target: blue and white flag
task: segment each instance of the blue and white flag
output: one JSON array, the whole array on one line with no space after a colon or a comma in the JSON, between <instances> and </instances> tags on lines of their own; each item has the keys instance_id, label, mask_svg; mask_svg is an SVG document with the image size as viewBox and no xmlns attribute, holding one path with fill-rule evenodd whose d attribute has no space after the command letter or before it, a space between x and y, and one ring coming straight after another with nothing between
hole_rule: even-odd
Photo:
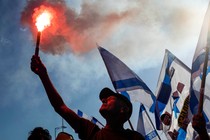
<instances>
[{"instance_id":1,"label":"blue and white flag","mask_svg":"<svg viewBox=\"0 0 210 140\"><path fill-rule=\"evenodd\" d=\"M201 81L203 73L203 68L206 51L206 47L210 47L210 37L209 33L210 17L210 7L208 6L204 19L200 34L199 38L195 52L193 59L192 66L191 85L190 103L190 107L192 114L196 114L198 110L198 108L200 93ZM208 67L206 77L206 82L204 95L203 109L205 113L206 120L208 123L210 116L210 111L208 107L210 106L210 74L209 76L210 68L210 58L208 53Z\"/></svg>"},{"instance_id":2,"label":"blue and white flag","mask_svg":"<svg viewBox=\"0 0 210 140\"><path fill-rule=\"evenodd\" d=\"M104 126L100 121L99 122L97 118L96 120L96 118L91 116L90 119L91 117L90 121L95 124L101 129L105 127Z\"/></svg>"},{"instance_id":3,"label":"blue and white flag","mask_svg":"<svg viewBox=\"0 0 210 140\"><path fill-rule=\"evenodd\" d=\"M129 97L131 101L136 102L140 102L149 108L151 112L154 112L155 103L155 99L156 99L153 93L152 92L143 81L143 80L138 77L133 71L120 60L115 56L103 48L102 47L98 47L99 51L102 57L108 72L111 80L116 91Z\"/></svg>"},{"instance_id":4,"label":"blue and white flag","mask_svg":"<svg viewBox=\"0 0 210 140\"><path fill-rule=\"evenodd\" d=\"M104 127L104 125L94 117L90 116L89 118L89 116L78 109L75 109L74 111L78 116L88 120L97 125L100 129Z\"/></svg>"},{"instance_id":5,"label":"blue and white flag","mask_svg":"<svg viewBox=\"0 0 210 140\"><path fill-rule=\"evenodd\" d=\"M137 131L142 134L145 138L145 140L160 140L159 136L155 128L154 129L154 125L151 122L150 118L149 118L145 108L143 104L140 105L139 116L137 126Z\"/></svg>"},{"instance_id":6,"label":"blue and white flag","mask_svg":"<svg viewBox=\"0 0 210 140\"><path fill-rule=\"evenodd\" d=\"M158 130L162 130L166 133L170 132L171 131L178 131L179 130L178 121L179 116L185 100L188 96L189 95L190 81L190 76L191 70L181 61L169 51L165 49L165 54L160 74L157 86L156 93L156 102L155 115L156 127ZM170 116L170 124L165 124L161 118L164 119L165 114L169 116Z\"/></svg>"}]
</instances>

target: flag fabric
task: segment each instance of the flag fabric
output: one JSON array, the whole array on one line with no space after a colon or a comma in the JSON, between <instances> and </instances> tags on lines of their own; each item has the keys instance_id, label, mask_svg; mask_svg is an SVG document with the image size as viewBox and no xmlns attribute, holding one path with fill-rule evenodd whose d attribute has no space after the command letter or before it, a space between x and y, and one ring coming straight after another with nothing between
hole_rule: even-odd
<instances>
[{"instance_id":1,"label":"flag fabric","mask_svg":"<svg viewBox=\"0 0 210 140\"><path fill-rule=\"evenodd\" d=\"M169 139L171 139L171 135L173 134L177 134L177 137L182 134L182 136L187 134L183 133L182 129L178 124L178 119L181 111L183 107L185 101L189 94L190 82L190 77L191 71L187 66L168 50L165 50L165 54L157 86L156 93L156 101L155 114L156 128L159 130L163 130L168 138ZM169 120L164 120L166 115L167 117L168 115ZM187 112L188 112L188 103L186 106L187 111L185 110ZM186 115L183 117L187 117L187 114ZM182 119L183 122L185 118ZM188 102L189 104L189 99ZM168 123L166 122L169 121Z\"/></svg>"},{"instance_id":2,"label":"flag fabric","mask_svg":"<svg viewBox=\"0 0 210 140\"><path fill-rule=\"evenodd\" d=\"M104 62L108 72L111 80L116 91L128 97L131 101L136 102L140 102L149 108L151 112L154 112L155 103L155 99L156 99L153 93L143 81L143 80L138 77L133 71L120 60L115 56L105 49L101 47L98 47L100 53Z\"/></svg>"},{"instance_id":3,"label":"flag fabric","mask_svg":"<svg viewBox=\"0 0 210 140\"><path fill-rule=\"evenodd\" d=\"M116 91L122 94L127 97L132 101L135 101L142 102L139 112L139 117L137 127L137 131L143 135L144 135L145 139L148 140L155 140L160 139L158 134L153 125L152 122L149 117L143 104L147 105L148 109L149 107L152 113L154 109L154 105L155 97L154 95L144 82L131 70L120 60L115 56L103 48L99 46L99 51L103 59L105 64L111 80Z\"/></svg>"},{"instance_id":4,"label":"flag fabric","mask_svg":"<svg viewBox=\"0 0 210 140\"><path fill-rule=\"evenodd\" d=\"M90 121L98 126L99 126L100 130L101 129L105 126L99 121L97 121L99 120L94 117L92 115Z\"/></svg>"},{"instance_id":5,"label":"flag fabric","mask_svg":"<svg viewBox=\"0 0 210 140\"><path fill-rule=\"evenodd\" d=\"M143 104L140 105L139 116L137 126L137 131L142 134L145 138L145 140L160 140L159 136L155 128L154 129L154 125L151 122L150 118L149 118L145 108Z\"/></svg>"},{"instance_id":6,"label":"flag fabric","mask_svg":"<svg viewBox=\"0 0 210 140\"><path fill-rule=\"evenodd\" d=\"M203 72L203 68L206 51L206 47L210 48L210 37L209 33L210 15L210 9L209 4L205 15L199 38L194 55L192 63L191 82L190 104L190 109L192 113L192 114L196 114L198 110L199 99L200 95L200 89L202 78ZM208 65L206 77L206 83L204 95L203 109L205 118L206 118L206 121L209 122L210 115L210 111L208 107L210 106L210 74L209 76L210 68L210 61L209 63L210 58L209 56L208 58ZM209 55L209 53L208 52L208 57Z\"/></svg>"},{"instance_id":7,"label":"flag fabric","mask_svg":"<svg viewBox=\"0 0 210 140\"><path fill-rule=\"evenodd\" d=\"M88 120L95 124L101 129L105 126L104 125L94 117L93 116L89 116L81 111L82 110L76 109L74 111L78 116Z\"/></svg>"},{"instance_id":8,"label":"flag fabric","mask_svg":"<svg viewBox=\"0 0 210 140\"><path fill-rule=\"evenodd\" d=\"M78 116L89 120L89 116L84 113L78 109L73 110L75 111L75 112Z\"/></svg>"}]
</instances>

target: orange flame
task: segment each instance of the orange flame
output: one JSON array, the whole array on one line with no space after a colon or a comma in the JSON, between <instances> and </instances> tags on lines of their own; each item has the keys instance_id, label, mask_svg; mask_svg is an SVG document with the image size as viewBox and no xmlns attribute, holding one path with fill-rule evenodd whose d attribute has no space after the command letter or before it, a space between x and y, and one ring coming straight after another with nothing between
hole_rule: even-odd
<instances>
[{"instance_id":1,"label":"orange flame","mask_svg":"<svg viewBox=\"0 0 210 140\"><path fill-rule=\"evenodd\" d=\"M39 31L41 32L42 31L47 27L51 25L51 21L53 18L53 16L50 9L44 6L42 6L38 9L35 9L35 14L34 12L35 20L36 23L35 24L38 30Z\"/></svg>"},{"instance_id":2,"label":"orange flame","mask_svg":"<svg viewBox=\"0 0 210 140\"><path fill-rule=\"evenodd\" d=\"M48 11L45 11L39 15L36 20L36 24L38 31L42 31L48 26L50 26L51 22L52 16Z\"/></svg>"}]
</instances>

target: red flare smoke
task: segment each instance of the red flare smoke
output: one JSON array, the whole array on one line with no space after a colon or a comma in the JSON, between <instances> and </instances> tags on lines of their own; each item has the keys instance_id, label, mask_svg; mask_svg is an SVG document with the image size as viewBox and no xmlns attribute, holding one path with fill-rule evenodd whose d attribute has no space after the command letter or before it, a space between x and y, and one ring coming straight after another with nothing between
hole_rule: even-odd
<instances>
[{"instance_id":1,"label":"red flare smoke","mask_svg":"<svg viewBox=\"0 0 210 140\"><path fill-rule=\"evenodd\" d=\"M32 33L35 41L36 38L37 30L34 24L35 20L31 18L36 16L37 9L42 9L43 6L48 9L52 13L53 17L51 24L42 34L42 40L40 48L43 52L55 54L61 54L69 50L74 53L79 53L79 54L87 52L91 50L96 47L96 42L100 42L104 40L111 33L118 23L129 16L129 12L126 11L121 13L112 13L104 14L101 10L97 5L84 3L81 6L81 10L79 15L73 10L66 6L65 0L58 0L53 2L49 0L29 0L26 6L22 12L21 19L22 24L28 26Z\"/></svg>"}]
</instances>

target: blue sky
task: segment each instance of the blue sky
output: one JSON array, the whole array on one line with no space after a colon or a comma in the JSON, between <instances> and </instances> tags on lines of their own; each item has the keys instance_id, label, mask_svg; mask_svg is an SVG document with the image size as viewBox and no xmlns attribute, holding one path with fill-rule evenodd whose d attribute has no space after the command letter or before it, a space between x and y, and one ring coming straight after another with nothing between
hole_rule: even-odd
<instances>
[{"instance_id":1,"label":"blue sky","mask_svg":"<svg viewBox=\"0 0 210 140\"><path fill-rule=\"evenodd\" d=\"M103 87L108 87L113 88L103 62L96 47L96 42L118 57L143 79L150 89L155 92L157 81L162 63L165 49L169 50L187 65L191 67L192 58L195 49L206 8L208 4L208 0L186 0L178 2L174 0L169 1L163 0L136 0L130 1L122 0L115 2L109 0L103 1L79 0L67 0L65 5L79 14L83 13L86 22L84 26L91 22L94 26L85 29L81 20L80 23L84 30L85 38L82 43L87 43L85 51L75 50L80 40L73 43L71 39L61 44L61 52L55 53L50 50L43 51L41 41L41 46L40 56L47 68L52 81L68 106L73 109L79 109L88 115L96 117L103 123L105 123L98 111L101 104L98 98L98 94ZM0 110L1 114L0 121L0 130L1 139L9 140L18 139L27 139L29 131L38 126L41 126L49 130L54 139L55 128L61 126L61 117L55 113L48 100L40 80L30 69L30 58L34 54L35 42L33 34L28 26L24 26L20 21L21 13L26 5L26 1L22 0L0 0L0 7L0 73L1 78L0 83ZM112 13L120 14L124 11L131 14L126 17L122 17L117 19L113 18L115 22L111 23L103 18ZM95 13L99 12L99 17L91 18L88 20L84 11L90 9ZM137 120L138 105L135 105L133 114L131 120L135 129ZM77 140L77 136L68 124L64 122L67 127L65 131L73 135ZM81 5L87 3L86 7ZM77 32L77 36L81 32ZM159 134L164 137L162 133Z\"/></svg>"}]
</instances>

